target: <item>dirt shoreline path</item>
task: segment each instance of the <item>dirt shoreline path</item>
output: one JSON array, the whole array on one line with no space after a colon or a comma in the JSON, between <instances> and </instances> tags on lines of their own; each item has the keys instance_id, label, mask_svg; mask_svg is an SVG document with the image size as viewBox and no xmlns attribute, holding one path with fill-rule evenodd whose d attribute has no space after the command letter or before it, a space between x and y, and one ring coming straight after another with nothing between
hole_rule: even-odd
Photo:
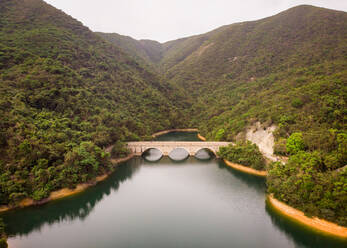
<instances>
[{"instance_id":1,"label":"dirt shoreline path","mask_svg":"<svg viewBox=\"0 0 347 248\"><path fill-rule=\"evenodd\" d=\"M292 207L276 199L272 195L268 195L267 198L269 204L276 210L282 214L300 223L322 232L342 238L347 238L347 228L325 220L316 217L312 218L306 216L303 212Z\"/></svg>"},{"instance_id":2,"label":"dirt shoreline path","mask_svg":"<svg viewBox=\"0 0 347 248\"><path fill-rule=\"evenodd\" d=\"M39 201L35 201L30 198L26 198L21 201L18 206L13 207L9 206L0 206L0 213L19 208L22 208L30 206L41 205L51 201L59 199L79 193L85 190L90 187L95 185L99 182L105 180L115 170L113 170L105 174L97 177L93 181L86 183L78 184L74 189L64 188L50 193L49 197ZM175 131L190 132L198 132L199 129L191 128L189 129L174 129L166 130L152 134L152 137L156 137L160 135ZM110 159L115 169L118 164L126 161L134 157L134 154L131 154L124 158ZM110 146L104 149L106 152L110 152L113 146ZM205 137L200 136L203 138Z\"/></svg>"},{"instance_id":3,"label":"dirt shoreline path","mask_svg":"<svg viewBox=\"0 0 347 248\"><path fill-rule=\"evenodd\" d=\"M267 176L267 171L262 171L256 170L252 168L248 167L238 164L231 162L225 159L224 160L225 164L229 165L228 166L233 168L239 171L241 171L250 174L258 176L265 177Z\"/></svg>"},{"instance_id":4,"label":"dirt shoreline path","mask_svg":"<svg viewBox=\"0 0 347 248\"><path fill-rule=\"evenodd\" d=\"M206 141L206 138L204 136L200 135L200 133L197 134L197 135L200 140L205 141Z\"/></svg>"},{"instance_id":5,"label":"dirt shoreline path","mask_svg":"<svg viewBox=\"0 0 347 248\"><path fill-rule=\"evenodd\" d=\"M19 208L22 208L30 206L41 205L49 202L55 200L59 199L79 193L85 190L90 187L95 185L99 182L100 182L104 180L109 177L108 176L114 172L114 170L110 171L110 172L100 176L96 177L94 181L86 183L79 184L73 189L65 188L55 191L51 192L48 198L46 198L40 201L34 201L33 199L29 198L24 199L20 202L18 206L14 207L6 206L0 206L0 213L3 212ZM134 157L134 153L127 156L127 157L115 159L111 159L111 161L116 169L117 165L130 159Z\"/></svg>"},{"instance_id":6,"label":"dirt shoreline path","mask_svg":"<svg viewBox=\"0 0 347 248\"><path fill-rule=\"evenodd\" d=\"M154 138L158 136L172 132L198 132L198 129L194 128L190 128L186 129L173 129L165 130L152 134L152 138L153 136Z\"/></svg>"}]
</instances>

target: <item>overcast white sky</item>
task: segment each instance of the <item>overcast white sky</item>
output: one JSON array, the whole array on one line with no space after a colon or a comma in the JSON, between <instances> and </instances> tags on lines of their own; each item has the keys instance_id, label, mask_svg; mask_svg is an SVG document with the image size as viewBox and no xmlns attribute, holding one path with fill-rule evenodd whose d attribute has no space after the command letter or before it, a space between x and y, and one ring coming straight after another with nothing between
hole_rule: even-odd
<instances>
[{"instance_id":1,"label":"overcast white sky","mask_svg":"<svg viewBox=\"0 0 347 248\"><path fill-rule=\"evenodd\" d=\"M115 32L124 35L128 35L137 39L151 39L163 42L196 34L205 33L223 25L244 21L254 20L273 15L294 6L302 4L306 4L333 9L347 11L347 0L44 0L48 3L77 19L94 31L109 32Z\"/></svg>"}]
</instances>

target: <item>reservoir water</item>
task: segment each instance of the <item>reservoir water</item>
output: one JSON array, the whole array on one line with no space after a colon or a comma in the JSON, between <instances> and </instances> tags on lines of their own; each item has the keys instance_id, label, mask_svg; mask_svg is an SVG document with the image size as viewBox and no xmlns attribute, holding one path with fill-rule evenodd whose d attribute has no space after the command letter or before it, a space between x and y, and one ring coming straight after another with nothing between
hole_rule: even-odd
<instances>
[{"instance_id":1,"label":"reservoir water","mask_svg":"<svg viewBox=\"0 0 347 248\"><path fill-rule=\"evenodd\" d=\"M193 248L260 247L268 248L277 247L281 248L292 247L347 247L345 241L315 232L285 218L265 205L266 191L265 179L239 172L228 167L221 161L212 156L208 159L209 153L201 151L198 158L190 157L179 162L167 157L162 157L154 150L150 150L144 157L136 157L118 166L115 172L106 180L77 195L51 202L42 206L25 208L0 215L7 225L6 230L9 236L8 242L10 248L31 248L36 247L59 248L63 247L82 248L124 248L173 248L182 247ZM171 133L158 138L162 140L197 140L196 133ZM172 156L185 157L180 154L185 151L178 151Z\"/></svg>"}]
</instances>

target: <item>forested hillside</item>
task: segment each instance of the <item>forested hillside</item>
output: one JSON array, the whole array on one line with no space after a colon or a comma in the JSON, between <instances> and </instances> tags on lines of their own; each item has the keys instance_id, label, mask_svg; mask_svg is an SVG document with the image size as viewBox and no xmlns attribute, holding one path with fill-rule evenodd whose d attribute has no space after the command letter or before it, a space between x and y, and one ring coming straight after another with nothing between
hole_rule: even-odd
<instances>
[{"instance_id":1,"label":"forested hillside","mask_svg":"<svg viewBox=\"0 0 347 248\"><path fill-rule=\"evenodd\" d=\"M72 187L78 183L91 180L96 176L109 170L108 156L102 148L119 141L142 139L155 131L171 128L171 123L179 122L178 111L168 101L166 96L171 90L168 86L161 84L158 76L145 69L118 48L109 44L74 19L40 0L1 0L0 5L0 153L0 204L15 204L27 196L37 200L48 196L49 192L64 187Z\"/></svg>"},{"instance_id":2,"label":"forested hillside","mask_svg":"<svg viewBox=\"0 0 347 248\"><path fill-rule=\"evenodd\" d=\"M346 174L347 156L347 130L346 126L347 94L347 13L308 6L299 6L272 17L253 22L240 23L220 28L206 35L206 41L183 60L166 71L166 77L171 83L184 87L195 101L191 107L192 125L198 126L201 133L211 140L233 140L248 127L259 120L265 127L275 124L277 128L275 132L275 153L290 156L288 164L275 163L270 166L267 180L269 193L274 193L275 197L303 211L308 215L321 217L347 227L347 180ZM193 44L198 39L193 37Z\"/></svg>"},{"instance_id":3,"label":"forested hillside","mask_svg":"<svg viewBox=\"0 0 347 248\"><path fill-rule=\"evenodd\" d=\"M260 120L264 128L273 124L277 126L275 133L275 152L280 155L290 156L288 165L275 164L271 165L268 180L269 192L274 193L277 198L304 211L310 215L315 215L347 226L347 191L346 186L347 144L346 114L347 110L347 13L312 6L302 5L264 19L228 25L204 34L168 42L159 47L162 59L155 63L165 82L178 89L177 94L185 101L184 112L191 117L190 126L198 127L201 133L209 139L234 141L237 137L241 137L246 128ZM223 154L228 158L234 154Z\"/></svg>"},{"instance_id":4,"label":"forested hillside","mask_svg":"<svg viewBox=\"0 0 347 248\"><path fill-rule=\"evenodd\" d=\"M123 49L123 51L129 54L133 58L140 63L145 66L150 66L152 70L158 68L155 66L162 58L162 46L160 42L149 40L136 40L128 36L124 36L116 33L105 33L97 32L97 34L113 44Z\"/></svg>"},{"instance_id":5,"label":"forested hillside","mask_svg":"<svg viewBox=\"0 0 347 248\"><path fill-rule=\"evenodd\" d=\"M275 133L275 153L290 156L288 164L273 163L269 166L268 189L275 197L312 215L316 215L347 226L346 214L347 210L346 172L347 156L346 106L347 96L347 13L309 6L298 6L271 17L255 21L232 24L204 34L163 43L147 40L137 40L117 34L94 33L74 19L40 0L1 0L0 7L0 204L16 205L21 199L28 197L39 200L48 196L51 191L89 181L110 169L109 156L103 148L116 143L114 154L123 150L122 141L129 140L146 139L154 131L177 127L198 127L202 134L211 140L223 140L234 141L248 127L259 120L265 128L273 124L277 126ZM257 152L255 168L262 168L266 165ZM243 147L245 154L257 149L248 144ZM224 154L242 160L237 154Z\"/></svg>"}]
</instances>

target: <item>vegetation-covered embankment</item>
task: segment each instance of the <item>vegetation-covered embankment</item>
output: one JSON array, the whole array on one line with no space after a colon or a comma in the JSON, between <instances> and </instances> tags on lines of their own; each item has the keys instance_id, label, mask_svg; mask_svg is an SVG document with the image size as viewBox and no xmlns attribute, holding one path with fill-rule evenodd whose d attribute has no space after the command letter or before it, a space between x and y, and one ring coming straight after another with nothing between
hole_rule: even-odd
<instances>
[{"instance_id":1,"label":"vegetation-covered embankment","mask_svg":"<svg viewBox=\"0 0 347 248\"><path fill-rule=\"evenodd\" d=\"M8 246L6 241L5 226L2 219L0 217L0 248L7 248Z\"/></svg>"},{"instance_id":2,"label":"vegetation-covered embankment","mask_svg":"<svg viewBox=\"0 0 347 248\"><path fill-rule=\"evenodd\" d=\"M261 171L265 171L266 169L265 159L264 159L262 154L257 146L248 141L234 143L226 147L220 147L218 152L218 156L224 159L233 163L241 165L249 168L253 170L247 170L250 171L254 170ZM233 166L230 163L229 166Z\"/></svg>"},{"instance_id":3,"label":"vegetation-covered embankment","mask_svg":"<svg viewBox=\"0 0 347 248\"><path fill-rule=\"evenodd\" d=\"M0 4L0 161L0 205L15 207L24 199L30 198L37 202L49 197L50 193L65 188L74 189L76 185L95 181L96 177L109 173L112 169L109 155L103 148L115 143L127 140L138 140L149 136L156 131L171 128L172 122L179 128L180 113L166 98L172 89L167 85L162 85L157 75L142 67L119 48L108 43L92 32L78 21L40 0L2 0Z\"/></svg>"},{"instance_id":4,"label":"vegetation-covered embankment","mask_svg":"<svg viewBox=\"0 0 347 248\"><path fill-rule=\"evenodd\" d=\"M287 144L288 151L292 154L286 164L276 162L269 165L267 178L268 192L274 195L275 198L285 203L302 211L309 216L316 216L323 219L334 222L342 226L347 226L347 218L346 214L347 210L347 168L342 166L346 164L347 154L347 137L344 133L332 132L326 142L330 143L331 151L317 150L311 151L306 148L300 134L293 135L288 139ZM292 138L295 138L293 143Z\"/></svg>"},{"instance_id":5,"label":"vegetation-covered embankment","mask_svg":"<svg viewBox=\"0 0 347 248\"><path fill-rule=\"evenodd\" d=\"M69 196L77 194L82 192L88 188L108 178L108 177L115 169L117 164L124 162L130 159L135 155L130 154L121 158L113 159L111 157L111 162L113 166L111 170L104 174L96 177L90 181L85 183L78 183L75 187L71 188L62 188L58 190L50 192L49 196L41 200L35 200L31 198L25 198L21 200L21 201L14 205L6 205L0 206L0 213L17 208L21 208L31 206L44 204L54 200L57 200Z\"/></svg>"},{"instance_id":6,"label":"vegetation-covered embankment","mask_svg":"<svg viewBox=\"0 0 347 248\"><path fill-rule=\"evenodd\" d=\"M161 44L148 41L139 43L151 46L141 61L151 60L150 67L143 67L118 47L129 42L112 45L69 16L40 0L1 0L0 7L0 205L15 206L24 199L30 198L37 202L47 198L51 192L64 188L73 189L78 184L90 182L112 170L111 158L103 148L116 143L114 154L123 153L122 141L129 140L150 139L153 132L184 126L196 126L207 139L232 141L248 126L258 121L267 126L274 124L278 127L275 133L275 153L291 156L287 164L274 163L269 166L268 189L278 199L305 212L346 226L347 199L346 179L347 149L346 113L347 89L346 78L347 16L345 12L307 6L299 6L265 19L225 26L208 33ZM247 143L224 149L221 157L257 170L264 170L265 166L256 149ZM147 69L156 65L163 75L157 75Z\"/></svg>"},{"instance_id":7,"label":"vegetation-covered embankment","mask_svg":"<svg viewBox=\"0 0 347 248\"><path fill-rule=\"evenodd\" d=\"M332 235L343 238L347 238L347 228L325 220L314 217L309 217L304 214L304 212L298 210L278 200L271 195L267 195L267 203L276 211L283 215L290 218L295 221L310 227L321 232L328 233L326 234Z\"/></svg>"}]
</instances>

